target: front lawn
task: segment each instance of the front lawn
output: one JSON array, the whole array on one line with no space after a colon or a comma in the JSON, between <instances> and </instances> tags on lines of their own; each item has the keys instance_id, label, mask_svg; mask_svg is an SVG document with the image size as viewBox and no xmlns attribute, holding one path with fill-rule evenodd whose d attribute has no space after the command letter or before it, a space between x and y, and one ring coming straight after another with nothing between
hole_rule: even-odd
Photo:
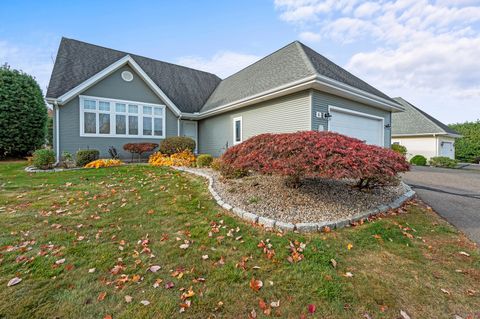
<instances>
[{"instance_id":1,"label":"front lawn","mask_svg":"<svg viewBox=\"0 0 480 319\"><path fill-rule=\"evenodd\" d=\"M27 174L23 170L25 163L5 163L0 166L0 318L208 318L239 318L256 317L315 318L402 318L401 310L413 318L452 318L456 314L465 317L480 309L480 258L475 246L461 234L431 211L415 203L409 205L404 213L384 218L352 228L321 234L303 235L292 233L281 235L254 227L223 211L210 199L204 180L168 169L148 166L131 166L52 173ZM263 287L255 291L251 286L252 277L263 282ZM305 247L299 255L291 254L290 241L297 248ZM23 279L20 283L7 287L7 282L16 277ZM302 255L304 259L291 263L286 259ZM264 249L258 245L262 240L268 246Z\"/></svg>"}]
</instances>

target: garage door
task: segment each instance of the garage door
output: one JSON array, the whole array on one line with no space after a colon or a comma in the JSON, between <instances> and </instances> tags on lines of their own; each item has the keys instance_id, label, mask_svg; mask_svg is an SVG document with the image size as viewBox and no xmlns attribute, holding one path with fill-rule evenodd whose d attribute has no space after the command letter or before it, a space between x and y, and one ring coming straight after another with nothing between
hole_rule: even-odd
<instances>
[{"instance_id":1,"label":"garage door","mask_svg":"<svg viewBox=\"0 0 480 319\"><path fill-rule=\"evenodd\" d=\"M383 131L383 119L366 114L335 107L330 107L330 111L331 117L328 124L329 126L329 131L331 131L357 138L366 142L366 143L380 146L384 146Z\"/></svg>"}]
</instances>

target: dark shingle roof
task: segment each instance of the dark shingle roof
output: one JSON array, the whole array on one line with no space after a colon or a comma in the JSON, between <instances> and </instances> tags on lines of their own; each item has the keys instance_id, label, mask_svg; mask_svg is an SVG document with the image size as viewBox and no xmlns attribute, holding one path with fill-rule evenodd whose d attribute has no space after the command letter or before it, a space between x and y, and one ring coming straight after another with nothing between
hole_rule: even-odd
<instances>
[{"instance_id":1,"label":"dark shingle roof","mask_svg":"<svg viewBox=\"0 0 480 319\"><path fill-rule=\"evenodd\" d=\"M208 110L258 94L312 76L324 76L396 103L386 95L300 42L295 41L223 80L213 74L136 55L66 38L62 38L47 92L47 98L56 98L67 92L128 54L136 61L145 72L182 112L190 113Z\"/></svg>"},{"instance_id":2,"label":"dark shingle roof","mask_svg":"<svg viewBox=\"0 0 480 319\"><path fill-rule=\"evenodd\" d=\"M404 107L405 111L392 114L392 135L405 135L409 134L413 135L420 134L450 134L461 135L449 127L400 97L393 98Z\"/></svg>"},{"instance_id":3,"label":"dark shingle roof","mask_svg":"<svg viewBox=\"0 0 480 319\"><path fill-rule=\"evenodd\" d=\"M310 61L318 74L325 76L332 79L349 85L353 87L383 98L392 102L397 103L385 94L380 91L354 75L344 69L304 44L300 43L300 45L304 51Z\"/></svg>"},{"instance_id":4,"label":"dark shingle roof","mask_svg":"<svg viewBox=\"0 0 480 319\"><path fill-rule=\"evenodd\" d=\"M218 86L210 97L201 111L207 111L225 104L243 99L292 82L304 79L310 76L321 75L346 84L390 101L397 104L394 100L334 63L312 49L297 41L295 41L223 80Z\"/></svg>"},{"instance_id":5,"label":"dark shingle roof","mask_svg":"<svg viewBox=\"0 0 480 319\"><path fill-rule=\"evenodd\" d=\"M94 45L72 39L62 38L46 95L49 98L57 98L125 56L129 54L140 66L145 72L182 112L197 112L202 107L221 79L213 74L140 56L99 46Z\"/></svg>"}]
</instances>

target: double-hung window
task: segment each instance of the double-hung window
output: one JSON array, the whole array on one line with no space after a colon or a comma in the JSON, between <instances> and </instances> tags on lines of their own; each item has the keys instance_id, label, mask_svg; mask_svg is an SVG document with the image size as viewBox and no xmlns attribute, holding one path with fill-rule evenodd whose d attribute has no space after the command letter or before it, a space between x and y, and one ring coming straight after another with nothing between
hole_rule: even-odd
<instances>
[{"instance_id":1,"label":"double-hung window","mask_svg":"<svg viewBox=\"0 0 480 319\"><path fill-rule=\"evenodd\" d=\"M161 105L138 102L92 97L80 96L80 135L85 136L100 137L104 136L113 137L131 137L154 138L165 138L165 106Z\"/></svg>"}]
</instances>

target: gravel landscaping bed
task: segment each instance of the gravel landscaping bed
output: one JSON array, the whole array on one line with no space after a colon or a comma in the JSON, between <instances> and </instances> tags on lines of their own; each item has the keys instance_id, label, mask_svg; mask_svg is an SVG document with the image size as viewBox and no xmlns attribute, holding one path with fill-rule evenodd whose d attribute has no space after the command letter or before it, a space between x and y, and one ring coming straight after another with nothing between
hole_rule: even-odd
<instances>
[{"instance_id":1,"label":"gravel landscaping bed","mask_svg":"<svg viewBox=\"0 0 480 319\"><path fill-rule=\"evenodd\" d=\"M213 187L223 200L231 205L267 218L294 224L303 223L311 223L351 218L357 214L374 208L380 205L392 202L407 191L403 185L361 191L353 187L352 183L345 181L336 181L321 179L306 179L300 187L295 189L286 187L283 182L283 178L277 176L255 175L231 180L222 178L219 173L210 169L193 169L213 177Z\"/></svg>"}]
</instances>

